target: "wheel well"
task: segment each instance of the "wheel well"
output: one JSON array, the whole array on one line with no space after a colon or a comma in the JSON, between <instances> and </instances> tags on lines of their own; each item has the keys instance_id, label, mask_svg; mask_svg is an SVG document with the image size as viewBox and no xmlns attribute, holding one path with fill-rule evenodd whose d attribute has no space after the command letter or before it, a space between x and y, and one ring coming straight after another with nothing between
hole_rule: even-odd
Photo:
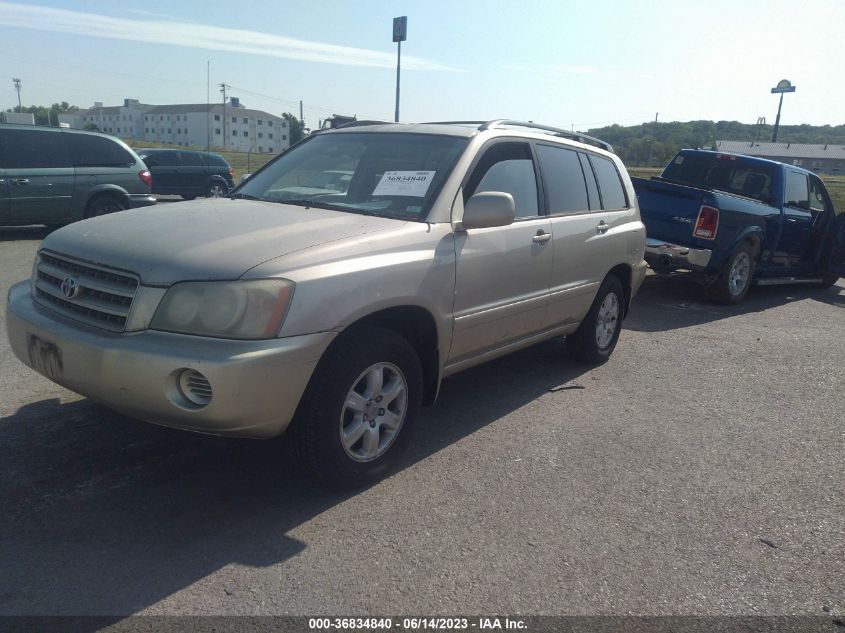
<instances>
[{"instance_id":1,"label":"wheel well","mask_svg":"<svg viewBox=\"0 0 845 633\"><path fill-rule=\"evenodd\" d=\"M626 264L619 264L613 268L608 272L607 276L616 276L622 284L625 295L623 318L627 315L630 306L631 298L631 290L632 272L631 267Z\"/></svg>"},{"instance_id":2,"label":"wheel well","mask_svg":"<svg viewBox=\"0 0 845 633\"><path fill-rule=\"evenodd\" d=\"M755 261L759 260L761 253L761 248L762 240L760 235L755 234L751 234L743 238L743 242L747 242L751 245L754 250L754 259Z\"/></svg>"},{"instance_id":3,"label":"wheel well","mask_svg":"<svg viewBox=\"0 0 845 633\"><path fill-rule=\"evenodd\" d=\"M90 209L91 205L98 200L105 198L113 198L124 204L128 201L126 195L119 191L113 190L104 190L94 193L88 200L85 208L87 212Z\"/></svg>"},{"instance_id":4,"label":"wheel well","mask_svg":"<svg viewBox=\"0 0 845 633\"><path fill-rule=\"evenodd\" d=\"M408 340L417 353L421 363L424 383L423 404L432 404L436 397L439 385L439 361L437 328L433 317L426 309L416 306L401 306L385 309L366 316L347 327L344 331L363 326L377 326L392 330Z\"/></svg>"}]
</instances>

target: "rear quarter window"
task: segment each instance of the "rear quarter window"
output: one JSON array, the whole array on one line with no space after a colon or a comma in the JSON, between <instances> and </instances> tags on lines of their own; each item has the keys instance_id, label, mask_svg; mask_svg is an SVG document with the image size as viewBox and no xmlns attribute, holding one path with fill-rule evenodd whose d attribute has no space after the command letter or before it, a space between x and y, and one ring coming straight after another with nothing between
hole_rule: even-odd
<instances>
[{"instance_id":1,"label":"rear quarter window","mask_svg":"<svg viewBox=\"0 0 845 633\"><path fill-rule=\"evenodd\" d=\"M593 166L596 178L599 186L603 209L607 210L624 209L629 206L626 194L618 171L615 165L611 160L597 155L590 155L590 161Z\"/></svg>"},{"instance_id":2,"label":"rear quarter window","mask_svg":"<svg viewBox=\"0 0 845 633\"><path fill-rule=\"evenodd\" d=\"M73 165L77 167L127 167L136 163L133 156L115 141L104 137L79 134L67 134L67 144L73 161Z\"/></svg>"}]
</instances>

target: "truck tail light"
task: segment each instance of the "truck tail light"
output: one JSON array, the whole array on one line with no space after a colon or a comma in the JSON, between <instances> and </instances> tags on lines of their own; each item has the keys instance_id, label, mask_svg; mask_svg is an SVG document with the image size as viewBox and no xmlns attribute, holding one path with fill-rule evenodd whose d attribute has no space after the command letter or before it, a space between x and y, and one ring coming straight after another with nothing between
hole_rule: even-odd
<instances>
[{"instance_id":1,"label":"truck tail light","mask_svg":"<svg viewBox=\"0 0 845 633\"><path fill-rule=\"evenodd\" d=\"M151 174L149 170L143 170L138 173L140 179L147 187L151 188L152 184L152 178Z\"/></svg>"},{"instance_id":2,"label":"truck tail light","mask_svg":"<svg viewBox=\"0 0 845 633\"><path fill-rule=\"evenodd\" d=\"M719 216L719 209L708 206L702 206L699 212L693 233L695 237L706 239L715 239L716 233L718 228Z\"/></svg>"}]
</instances>

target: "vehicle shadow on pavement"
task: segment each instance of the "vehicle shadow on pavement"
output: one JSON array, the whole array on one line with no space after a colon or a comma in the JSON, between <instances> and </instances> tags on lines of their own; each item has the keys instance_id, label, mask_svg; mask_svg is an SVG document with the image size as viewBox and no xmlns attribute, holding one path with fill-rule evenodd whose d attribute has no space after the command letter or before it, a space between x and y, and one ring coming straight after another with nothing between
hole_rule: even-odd
<instances>
[{"instance_id":1,"label":"vehicle shadow on pavement","mask_svg":"<svg viewBox=\"0 0 845 633\"><path fill-rule=\"evenodd\" d=\"M807 285L753 286L743 302L734 306L721 305L710 301L705 297L702 288L683 274L662 276L658 275L648 275L633 302L629 315L624 322L625 329L643 332L658 332L689 327L745 314L760 312L793 302L807 299L839 307L845 307L845 279L840 279L836 285L828 289Z\"/></svg>"},{"instance_id":2,"label":"vehicle shadow on pavement","mask_svg":"<svg viewBox=\"0 0 845 633\"><path fill-rule=\"evenodd\" d=\"M42 240L55 229L39 225L30 225L32 226L8 227L0 226L0 242L7 241L30 240Z\"/></svg>"},{"instance_id":3,"label":"vehicle shadow on pavement","mask_svg":"<svg viewBox=\"0 0 845 633\"><path fill-rule=\"evenodd\" d=\"M30 404L0 420L0 445L4 454L0 482L0 615L104 615L118 618L138 612L199 581L226 565L271 566L297 555L306 545L287 533L359 492L329 492L308 479L287 462L284 442L227 439L168 429L134 421L85 399L66 404L52 398ZM400 466L402 470L534 400L553 387L577 378L587 370L566 357L563 342L531 348L463 373L445 382L438 405L423 410L413 445ZM300 579L284 577L286 567L280 566L279 587L296 587ZM227 587L214 587L218 594L223 601Z\"/></svg>"}]
</instances>

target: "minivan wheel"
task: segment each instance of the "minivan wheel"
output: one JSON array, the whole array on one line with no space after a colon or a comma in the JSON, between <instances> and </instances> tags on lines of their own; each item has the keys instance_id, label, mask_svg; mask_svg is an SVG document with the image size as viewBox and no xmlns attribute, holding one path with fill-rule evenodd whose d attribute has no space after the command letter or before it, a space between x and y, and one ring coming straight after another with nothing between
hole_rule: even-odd
<instances>
[{"instance_id":1,"label":"minivan wheel","mask_svg":"<svg viewBox=\"0 0 845 633\"><path fill-rule=\"evenodd\" d=\"M224 197L228 192L228 188L218 182L212 182L209 186L206 193L206 197L217 198Z\"/></svg>"},{"instance_id":2,"label":"minivan wheel","mask_svg":"<svg viewBox=\"0 0 845 633\"><path fill-rule=\"evenodd\" d=\"M406 339L391 330L378 327L358 327L343 333L322 358L309 384L290 431L302 466L326 486L339 489L358 488L387 474L407 447L421 403L422 373L419 359L414 349Z\"/></svg>"},{"instance_id":3,"label":"minivan wheel","mask_svg":"<svg viewBox=\"0 0 845 633\"><path fill-rule=\"evenodd\" d=\"M755 268L754 258L755 254L754 248L747 242L743 242L736 247L718 276L705 290L705 294L713 301L727 305L739 304L746 296L751 284Z\"/></svg>"},{"instance_id":4,"label":"minivan wheel","mask_svg":"<svg viewBox=\"0 0 845 633\"><path fill-rule=\"evenodd\" d=\"M584 363L595 365L606 362L612 353L618 341L621 330L625 296L622 284L616 276L611 275L604 280L587 314L577 330L566 338L567 348L576 360Z\"/></svg>"},{"instance_id":5,"label":"minivan wheel","mask_svg":"<svg viewBox=\"0 0 845 633\"><path fill-rule=\"evenodd\" d=\"M86 208L85 214L85 218L100 216L124 210L127 208L123 202L114 196L98 196L89 202Z\"/></svg>"}]
</instances>

